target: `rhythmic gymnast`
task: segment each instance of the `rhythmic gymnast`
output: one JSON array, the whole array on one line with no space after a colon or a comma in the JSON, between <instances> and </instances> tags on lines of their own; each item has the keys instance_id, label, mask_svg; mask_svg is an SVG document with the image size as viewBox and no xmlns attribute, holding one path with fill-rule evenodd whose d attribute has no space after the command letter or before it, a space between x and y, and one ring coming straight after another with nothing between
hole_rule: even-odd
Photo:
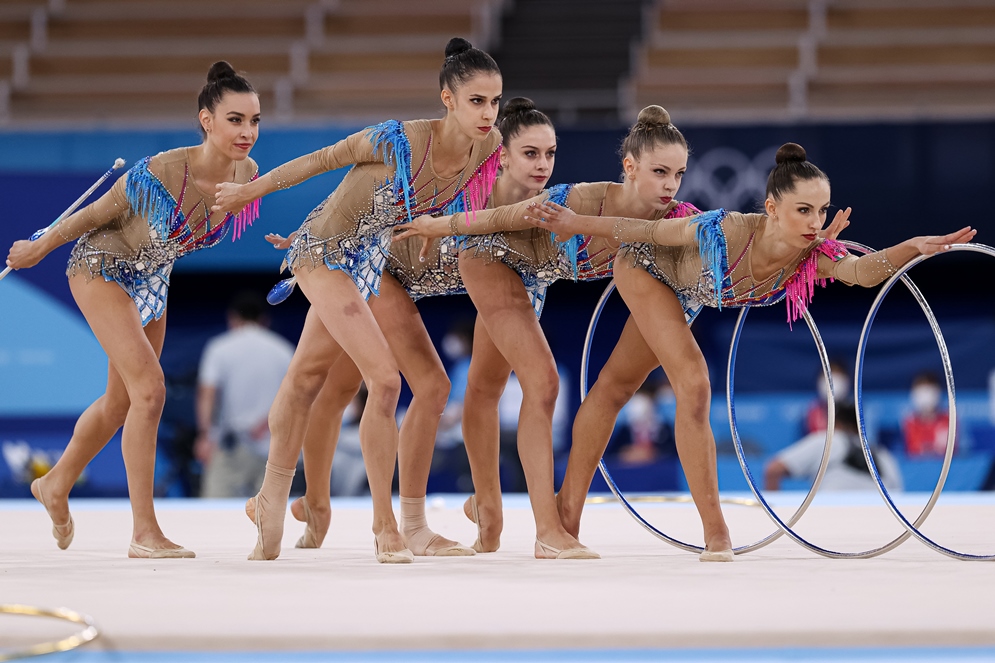
<instances>
[{"instance_id":1,"label":"rhythmic gymnast","mask_svg":"<svg viewBox=\"0 0 995 663\"><path fill-rule=\"evenodd\" d=\"M720 308L771 304L783 293L787 304L789 322L796 320L810 302L816 282L825 285L826 278L869 288L877 285L914 257L945 251L952 244L969 242L977 232L968 227L944 236L915 237L881 251L857 258L835 240L820 235L830 204L829 178L807 159L805 150L790 142L780 148L768 180L763 215L714 210L686 218L646 221L615 216L587 216L553 203L538 204L528 212L530 222L559 234L582 233L611 238L623 244L613 270L616 284L632 315L619 343L626 351L616 348L577 415L567 474L558 498L565 525L577 532L585 497L619 411L651 369L661 364L676 392L675 436L680 460L703 525L705 546L701 561L732 561L730 535L720 509L714 441L709 423L710 389L707 365L688 325L703 305ZM826 233L833 238L849 223L850 209L839 211Z\"/></svg>"},{"instance_id":2,"label":"rhythmic gymnast","mask_svg":"<svg viewBox=\"0 0 995 663\"><path fill-rule=\"evenodd\" d=\"M499 547L502 524L499 475L496 406L511 370L515 371L525 392L519 422L519 448L537 526L535 554L538 558L598 558L597 553L581 545L576 534L564 528L553 489L552 416L558 388L557 366L536 318L548 285L559 278L584 280L608 277L619 244L608 238L580 235L555 240L547 228L530 234L526 213L535 205L548 200L589 215L620 215L650 219L687 215L697 210L674 199L687 163L687 147L663 108L654 105L643 110L622 145L624 184L604 182L553 186L549 191L524 202L479 213L468 219L463 215L436 218L420 217L399 230L398 237L419 236L430 238L460 233L486 236L467 239L460 263L464 283L479 312L477 329L485 329L494 344L491 348L474 346L465 408L472 416L465 421L464 434L473 474L475 493L464 506L468 516L479 524L477 550L492 551Z\"/></svg>"},{"instance_id":3,"label":"rhythmic gymnast","mask_svg":"<svg viewBox=\"0 0 995 663\"><path fill-rule=\"evenodd\" d=\"M47 474L31 483L31 493L47 509L59 549L67 549L74 537L74 523L68 507L69 492L89 463L123 425L122 448L133 515L133 534L128 557L179 558L196 555L166 538L157 521L152 500L157 431L165 397L164 375L159 360L165 332L168 283L174 261L190 253L217 245L234 227L234 238L258 216L258 205L251 200L236 208L217 209L214 192L221 182L246 183L256 176L258 166L247 156L257 139L260 116L259 98L249 82L224 61L213 64L198 100L203 144L178 148L141 160L99 200L64 219L37 241L15 241L6 264L16 269L31 268L56 247L76 239L67 270L72 295L109 359L107 389L80 417L63 455Z\"/></svg>"},{"instance_id":4,"label":"rhythmic gymnast","mask_svg":"<svg viewBox=\"0 0 995 663\"><path fill-rule=\"evenodd\" d=\"M301 548L320 548L328 529L331 516L329 489L332 463L344 411L362 385L362 375L348 356L342 355L331 368L325 383L311 408L303 449L307 492L290 506L293 515L307 525L296 545ZM408 425L412 414L409 408L400 430L399 445L401 499L401 532L414 555L452 556L473 554L478 545L469 548L449 541L431 531L425 520L425 494L439 415L445 406L449 385L444 373L414 373L409 381L416 398L425 391L424 384L430 384L436 397L432 418L420 430ZM516 98L507 101L498 123L502 139L499 176L493 187L488 208L533 197L542 189L551 175L555 159L556 137L551 121L527 99ZM457 264L459 246L457 238L447 236L433 243L424 262L420 260L420 242L415 239L393 242L384 281L396 279L413 300L426 296L465 293ZM370 298L370 306L394 354L411 352L409 339L413 329L424 330L424 323L413 306L384 307L379 298ZM494 345L486 338L486 330L477 325L475 346ZM274 235L269 237L278 248L285 248L291 240ZM441 366L433 345L419 349ZM530 228L515 235L531 236L546 231ZM421 432L422 446L412 445L413 432ZM415 477L409 476L412 469L419 471Z\"/></svg>"},{"instance_id":5,"label":"rhythmic gymnast","mask_svg":"<svg viewBox=\"0 0 995 663\"><path fill-rule=\"evenodd\" d=\"M448 379L409 294L396 278L387 276L392 227L416 214L483 210L498 168L500 137L493 127L503 86L499 70L492 57L460 38L450 40L440 74L441 98L448 112L439 120L388 121L355 134L334 145L289 162L245 186L230 185L219 187L219 205L231 207L336 168L354 165L337 189L309 215L292 240L286 261L311 305L295 356L270 412L271 443L266 474L259 494L247 502L246 509L257 525L259 539L249 559L275 559L280 553L285 508L296 463L309 427L309 413L333 365L343 356L355 363L370 393L360 424L360 436L374 507L375 556L382 563L408 563L414 559L409 543L421 554L470 554L471 550L434 534L424 522L424 495L438 421L448 394ZM401 491L408 540L399 532L391 501L391 486L398 449L398 430L394 419L400 388L399 369L408 379L415 397L405 419L405 444L400 450ZM319 429L339 425L340 413L313 422L323 441L311 448L315 483L330 464L327 434ZM308 543L320 544L320 513L312 515ZM309 501L295 502L294 515L308 521Z\"/></svg>"}]
</instances>

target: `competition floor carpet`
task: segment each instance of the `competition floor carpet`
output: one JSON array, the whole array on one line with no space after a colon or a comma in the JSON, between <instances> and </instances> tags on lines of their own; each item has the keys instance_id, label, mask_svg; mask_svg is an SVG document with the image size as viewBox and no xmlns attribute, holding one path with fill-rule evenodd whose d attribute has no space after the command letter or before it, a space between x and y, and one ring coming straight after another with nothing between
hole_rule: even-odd
<instances>
[{"instance_id":1,"label":"competition floor carpet","mask_svg":"<svg viewBox=\"0 0 995 663\"><path fill-rule=\"evenodd\" d=\"M160 501L157 510L167 535L198 553L197 560L127 560L131 519L126 501L72 501L77 537L67 552L56 548L44 510L31 500L0 501L0 603L69 608L93 616L103 635L79 651L54 655L44 660L94 663L142 661L248 662L385 661L731 661L995 661L995 564L949 560L912 539L879 559L842 561L817 557L784 538L731 564L707 564L652 537L614 503L587 507L581 539L604 556L599 561L545 561L532 558L533 522L525 497L506 497L505 531L500 552L471 558L416 559L412 565L386 566L374 562L370 504L364 500L335 500L331 531L321 550L293 549L303 526L288 516L283 555L274 562L247 562L256 534L239 501ZM879 546L902 532L875 494L820 497L800 523L799 532L824 547L856 551ZM995 553L995 495L953 494L943 497L923 530L945 545L975 553ZM17 647L70 634L75 626L53 620L0 615L0 647ZM430 498L429 523L437 530L468 544L475 538L475 527L461 515L462 497ZM701 528L691 505L639 505L649 520L671 534L696 542ZM773 526L758 507L727 505L725 509L737 546L763 537ZM789 515L802 496L778 495L779 512ZM926 496L906 495L900 503L914 516Z\"/></svg>"}]
</instances>

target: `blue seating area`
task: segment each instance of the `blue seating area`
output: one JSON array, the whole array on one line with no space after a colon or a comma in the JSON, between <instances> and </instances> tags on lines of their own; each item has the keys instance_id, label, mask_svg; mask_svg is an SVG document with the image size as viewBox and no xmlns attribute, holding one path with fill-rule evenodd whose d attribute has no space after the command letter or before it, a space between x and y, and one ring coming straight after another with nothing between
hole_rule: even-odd
<instances>
[{"instance_id":1,"label":"blue seating area","mask_svg":"<svg viewBox=\"0 0 995 663\"><path fill-rule=\"evenodd\" d=\"M740 433L754 474L760 477L765 461L800 437L804 415L811 401L809 394L780 393L776 394L746 394L736 399ZM944 490L966 491L979 489L989 472L995 452L995 430L988 418L988 396L985 392L964 390L958 394L958 448ZM37 462L54 461L69 439L75 420L71 418L40 418L36 419L1 419L0 445L8 462L0 463L0 497L27 497L27 484L16 481L11 474L9 453L12 445L25 444L48 455ZM647 465L632 466L610 459L609 468L620 487L625 491L648 492L687 491L687 486L676 457L667 456ZM79 496L126 496L126 484L119 440L116 436L89 468L77 490ZM717 444L720 489L724 491L745 491L749 489L733 451L724 396L716 396L712 405L712 426ZM872 440L901 441L899 425L906 406L906 394L897 392L875 392L867 394L867 426ZM941 458L907 457L900 446L893 446L892 451L901 466L906 491L931 491L940 472ZM158 473L164 492L181 497L183 490L173 485L170 477L173 462L170 443L179 433L161 428ZM788 479L782 485L785 490L807 490L809 483ZM440 476L433 490L440 491L456 483ZM599 474L592 488L595 492L608 490ZM567 461L564 455L557 464L557 477L561 478Z\"/></svg>"},{"instance_id":2,"label":"blue seating area","mask_svg":"<svg viewBox=\"0 0 995 663\"><path fill-rule=\"evenodd\" d=\"M753 474L759 480L765 463L775 454L801 437L804 415L812 401L811 394L787 393L748 394L737 397L736 410L740 433ZM988 475L995 455L995 429L989 419L989 402L987 392L966 390L958 393L958 442L956 454L944 490L959 491L978 490ZM870 440L889 447L899 463L907 492L931 491L936 483L942 463L941 457L909 457L903 452L900 422L908 410L907 392L872 392L866 394L866 424ZM607 464L616 483L626 492L667 491L686 492L687 487L677 459L670 455L646 465L633 466L611 459ZM711 417L718 450L718 471L720 490L725 491L748 491L749 487L739 465L733 447L724 395L713 399ZM801 480L786 479L782 484L783 490L807 490L811 483ZM609 490L598 474L591 489L596 492ZM558 463L558 476L562 476L566 464ZM673 413L662 412L664 420L672 420Z\"/></svg>"}]
</instances>

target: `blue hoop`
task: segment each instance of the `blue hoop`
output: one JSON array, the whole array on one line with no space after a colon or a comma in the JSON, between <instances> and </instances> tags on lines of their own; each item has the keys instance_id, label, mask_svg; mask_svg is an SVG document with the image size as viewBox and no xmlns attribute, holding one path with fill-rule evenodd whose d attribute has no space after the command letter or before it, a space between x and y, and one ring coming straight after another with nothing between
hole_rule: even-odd
<instances>
[{"instance_id":1,"label":"blue hoop","mask_svg":"<svg viewBox=\"0 0 995 663\"><path fill-rule=\"evenodd\" d=\"M906 529L909 534L937 552L959 560L974 561L995 561L995 555L978 555L959 552L942 546L926 536L918 529L937 501L946 479L952 459L956 434L956 405L953 373L948 351L938 323L923 295L911 282L906 275L909 270L931 256L920 256L903 265L882 287L869 310L859 341L854 377L855 403L857 411L858 433L866 462L881 495L890 511ZM899 279L906 284L926 314L941 354L948 397L950 422L943 466L936 486L920 517L913 523L909 522L895 504L882 480L870 451L865 429L862 387L864 357L871 327L884 298ZM956 244L947 251L966 251L980 253L995 257L995 248L979 244Z\"/></svg>"}]
</instances>

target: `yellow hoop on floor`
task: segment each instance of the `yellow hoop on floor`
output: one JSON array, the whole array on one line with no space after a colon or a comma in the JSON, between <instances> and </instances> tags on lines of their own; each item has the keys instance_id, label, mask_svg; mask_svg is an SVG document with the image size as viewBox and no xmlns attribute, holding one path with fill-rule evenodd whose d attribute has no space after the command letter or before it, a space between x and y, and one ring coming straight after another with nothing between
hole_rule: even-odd
<instances>
[{"instance_id":1,"label":"yellow hoop on floor","mask_svg":"<svg viewBox=\"0 0 995 663\"><path fill-rule=\"evenodd\" d=\"M62 608L51 610L24 605L10 604L0 604L0 614L47 617L64 620L85 626L83 630L75 634L57 641L47 642L30 646L24 649L7 652L0 652L0 663L4 662L73 650L93 640L99 636L99 631L90 616Z\"/></svg>"}]
</instances>

